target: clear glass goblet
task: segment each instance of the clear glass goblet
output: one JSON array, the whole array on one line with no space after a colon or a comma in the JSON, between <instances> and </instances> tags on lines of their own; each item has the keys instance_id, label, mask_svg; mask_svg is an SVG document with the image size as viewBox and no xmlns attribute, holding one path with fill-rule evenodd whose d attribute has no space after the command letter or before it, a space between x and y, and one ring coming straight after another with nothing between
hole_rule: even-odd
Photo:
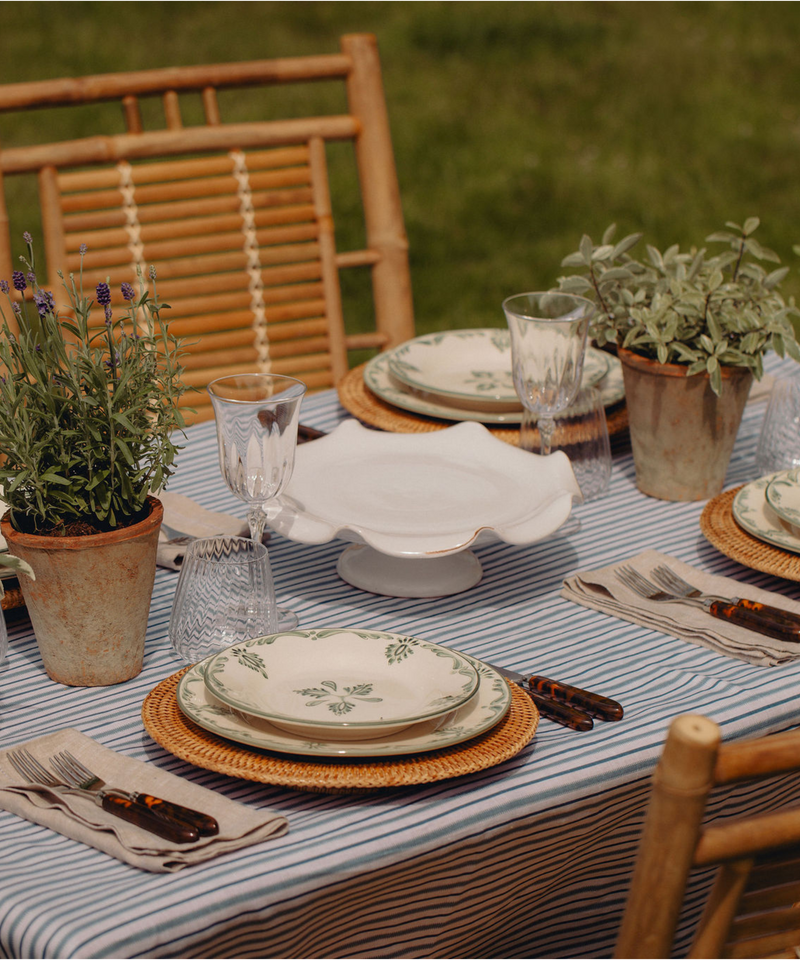
<instances>
[{"instance_id":1,"label":"clear glass goblet","mask_svg":"<svg viewBox=\"0 0 800 960\"><path fill-rule=\"evenodd\" d=\"M522 404L536 418L541 438L541 454L550 455L555 424L554 415L564 410L571 404L580 388L589 323L594 311L594 304L586 298L554 291L525 293L509 297L502 304L510 332L512 356L512 369L515 388Z\"/></svg>"},{"instance_id":2,"label":"clear glass goblet","mask_svg":"<svg viewBox=\"0 0 800 960\"><path fill-rule=\"evenodd\" d=\"M307 386L296 378L269 374L244 374L224 377L211 382L207 388L215 413L221 472L232 493L248 505L248 520L252 540L260 543L267 523L263 505L280 493L292 475L296 447L300 405ZM298 618L294 612L278 608L278 629L290 630L297 626Z\"/></svg>"}]
</instances>

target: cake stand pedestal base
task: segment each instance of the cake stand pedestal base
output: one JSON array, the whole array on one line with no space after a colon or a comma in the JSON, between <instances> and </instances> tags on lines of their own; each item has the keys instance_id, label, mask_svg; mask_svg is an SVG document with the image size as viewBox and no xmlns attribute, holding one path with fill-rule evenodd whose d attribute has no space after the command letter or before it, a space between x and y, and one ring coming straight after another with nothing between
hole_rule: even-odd
<instances>
[{"instance_id":1,"label":"cake stand pedestal base","mask_svg":"<svg viewBox=\"0 0 800 960\"><path fill-rule=\"evenodd\" d=\"M337 563L337 572L341 578L354 587L368 592L392 597L415 598L432 598L446 596L462 592L476 585L482 579L482 570L479 560L469 549L441 557L403 558L385 555L365 544L353 544L344 550Z\"/></svg>"}]
</instances>

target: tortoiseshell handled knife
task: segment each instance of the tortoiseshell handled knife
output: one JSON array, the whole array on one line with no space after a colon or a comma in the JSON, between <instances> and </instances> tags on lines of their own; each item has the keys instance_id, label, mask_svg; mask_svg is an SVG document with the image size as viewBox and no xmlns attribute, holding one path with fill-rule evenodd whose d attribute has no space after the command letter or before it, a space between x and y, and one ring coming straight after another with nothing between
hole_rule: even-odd
<instances>
[{"instance_id":1,"label":"tortoiseshell handled knife","mask_svg":"<svg viewBox=\"0 0 800 960\"><path fill-rule=\"evenodd\" d=\"M488 666L496 671L510 681L520 686L531 698L542 716L570 729L581 731L591 730L593 726L593 721L590 714L577 706L545 696L532 689L526 677L514 671L483 661Z\"/></svg>"},{"instance_id":2,"label":"tortoiseshell handled knife","mask_svg":"<svg viewBox=\"0 0 800 960\"><path fill-rule=\"evenodd\" d=\"M624 709L618 702L598 694L558 681L537 675L526 676L517 672L488 663L490 667L521 686L533 697L538 706L540 700L544 699L577 711L585 716L592 717L606 721L617 721L623 719ZM590 727L576 727L574 729L590 729Z\"/></svg>"}]
</instances>

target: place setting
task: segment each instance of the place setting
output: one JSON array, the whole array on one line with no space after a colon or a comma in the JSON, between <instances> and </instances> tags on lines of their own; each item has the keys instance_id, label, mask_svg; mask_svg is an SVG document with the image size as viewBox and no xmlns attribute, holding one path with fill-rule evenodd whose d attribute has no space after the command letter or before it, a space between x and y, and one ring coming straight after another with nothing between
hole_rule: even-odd
<instances>
[{"instance_id":1,"label":"place setting","mask_svg":"<svg viewBox=\"0 0 800 960\"><path fill-rule=\"evenodd\" d=\"M232 776L304 790L344 792L418 784L473 773L511 758L531 742L540 718L532 698L504 679L497 670L460 652L418 638L388 632L345 628L317 628L255 637L223 649L163 680L145 699L141 713L146 730L165 749L191 763Z\"/></svg>"},{"instance_id":2,"label":"place setting","mask_svg":"<svg viewBox=\"0 0 800 960\"><path fill-rule=\"evenodd\" d=\"M448 424L472 421L482 423L496 436L510 444L519 444L520 427L526 419L526 411L513 386L510 330L501 328L476 328L443 331L416 337L395 348L384 351L347 374L337 387L340 400L345 409L366 424L397 432L424 432L445 429ZM625 432L627 424L621 363L614 355L589 345L586 349L580 388L597 387L606 415L609 433L613 438Z\"/></svg>"},{"instance_id":3,"label":"place setting","mask_svg":"<svg viewBox=\"0 0 800 960\"><path fill-rule=\"evenodd\" d=\"M757 479L727 491L710 500L701 514L700 527L707 539L724 554L749 567L794 581L800 581L800 445L800 385L795 378L777 378L774 383L760 432L756 455Z\"/></svg>"}]
</instances>

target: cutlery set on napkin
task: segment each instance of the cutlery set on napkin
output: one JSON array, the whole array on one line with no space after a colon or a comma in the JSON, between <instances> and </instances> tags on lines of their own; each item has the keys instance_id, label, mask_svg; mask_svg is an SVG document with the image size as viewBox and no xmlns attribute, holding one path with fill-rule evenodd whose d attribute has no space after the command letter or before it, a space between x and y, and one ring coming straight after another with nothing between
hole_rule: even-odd
<instances>
[{"instance_id":1,"label":"cutlery set on napkin","mask_svg":"<svg viewBox=\"0 0 800 960\"><path fill-rule=\"evenodd\" d=\"M772 593L728 578L709 574L650 549L626 561L591 571L581 571L564 581L561 596L585 606L708 648L718 653L763 666L774 666L800 659L800 604L782 596L777 604Z\"/></svg>"},{"instance_id":2,"label":"cutlery set on napkin","mask_svg":"<svg viewBox=\"0 0 800 960\"><path fill-rule=\"evenodd\" d=\"M97 849L134 866L154 872L174 872L186 867L282 834L289 828L286 819L269 811L253 809L149 764L124 756L105 747L74 729L64 729L0 753L0 807Z\"/></svg>"}]
</instances>

